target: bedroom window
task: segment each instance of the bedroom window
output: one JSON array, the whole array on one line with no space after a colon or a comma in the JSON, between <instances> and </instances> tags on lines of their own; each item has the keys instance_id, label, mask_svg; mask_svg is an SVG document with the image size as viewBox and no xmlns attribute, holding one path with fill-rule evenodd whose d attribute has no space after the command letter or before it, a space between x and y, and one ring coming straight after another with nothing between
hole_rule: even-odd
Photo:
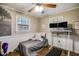
<instances>
[{"instance_id":1,"label":"bedroom window","mask_svg":"<svg viewBox=\"0 0 79 59\"><path fill-rule=\"evenodd\" d=\"M19 32L27 32L29 29L29 19L23 16L21 16L17 18L16 23L16 31Z\"/></svg>"}]
</instances>

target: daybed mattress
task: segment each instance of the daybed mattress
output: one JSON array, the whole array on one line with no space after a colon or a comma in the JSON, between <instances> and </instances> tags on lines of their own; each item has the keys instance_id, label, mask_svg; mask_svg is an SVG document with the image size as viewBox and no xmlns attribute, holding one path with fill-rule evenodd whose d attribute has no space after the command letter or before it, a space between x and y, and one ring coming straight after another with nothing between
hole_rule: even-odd
<instances>
[{"instance_id":1,"label":"daybed mattress","mask_svg":"<svg viewBox=\"0 0 79 59\"><path fill-rule=\"evenodd\" d=\"M27 41L21 42L20 45L20 49L21 55L33 55L35 53L34 50L38 49L42 47L43 47L44 42L39 40L29 40ZM33 52L34 52L34 53L33 54Z\"/></svg>"}]
</instances>

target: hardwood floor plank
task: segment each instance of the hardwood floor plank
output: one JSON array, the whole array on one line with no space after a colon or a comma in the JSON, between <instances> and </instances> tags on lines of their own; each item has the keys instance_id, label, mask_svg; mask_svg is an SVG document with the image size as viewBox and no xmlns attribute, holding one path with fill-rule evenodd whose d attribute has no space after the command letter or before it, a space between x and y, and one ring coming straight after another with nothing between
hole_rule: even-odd
<instances>
[{"instance_id":1,"label":"hardwood floor plank","mask_svg":"<svg viewBox=\"0 0 79 59\"><path fill-rule=\"evenodd\" d=\"M41 51L37 53L37 56L45 56L49 51L49 47L44 47Z\"/></svg>"}]
</instances>

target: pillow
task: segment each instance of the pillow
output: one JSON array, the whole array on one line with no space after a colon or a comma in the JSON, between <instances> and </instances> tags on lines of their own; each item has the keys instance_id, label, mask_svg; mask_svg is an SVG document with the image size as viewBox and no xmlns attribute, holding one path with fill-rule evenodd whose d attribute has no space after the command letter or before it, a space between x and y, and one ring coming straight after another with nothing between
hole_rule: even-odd
<instances>
[{"instance_id":1,"label":"pillow","mask_svg":"<svg viewBox=\"0 0 79 59\"><path fill-rule=\"evenodd\" d=\"M36 38L32 38L32 40L38 40Z\"/></svg>"},{"instance_id":2,"label":"pillow","mask_svg":"<svg viewBox=\"0 0 79 59\"><path fill-rule=\"evenodd\" d=\"M42 37L41 39L41 34L39 33L38 33L34 34L34 36L32 38L32 40L38 40L43 41Z\"/></svg>"},{"instance_id":3,"label":"pillow","mask_svg":"<svg viewBox=\"0 0 79 59\"><path fill-rule=\"evenodd\" d=\"M41 36L46 36L46 33L38 33L34 34L34 36L32 38L32 40L38 40L43 41L43 37L42 39Z\"/></svg>"},{"instance_id":4,"label":"pillow","mask_svg":"<svg viewBox=\"0 0 79 59\"><path fill-rule=\"evenodd\" d=\"M42 35L42 33L37 33L36 38L38 40L43 41L43 38L40 37L45 35Z\"/></svg>"},{"instance_id":5,"label":"pillow","mask_svg":"<svg viewBox=\"0 0 79 59\"><path fill-rule=\"evenodd\" d=\"M41 41L42 41L44 40L40 37L40 38L37 39Z\"/></svg>"}]
</instances>

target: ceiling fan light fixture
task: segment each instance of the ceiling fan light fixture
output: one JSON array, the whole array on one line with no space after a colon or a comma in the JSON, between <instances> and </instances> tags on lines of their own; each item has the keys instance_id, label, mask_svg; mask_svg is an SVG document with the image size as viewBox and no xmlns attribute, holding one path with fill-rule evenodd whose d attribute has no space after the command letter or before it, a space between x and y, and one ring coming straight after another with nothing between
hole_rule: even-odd
<instances>
[{"instance_id":1,"label":"ceiling fan light fixture","mask_svg":"<svg viewBox=\"0 0 79 59\"><path fill-rule=\"evenodd\" d=\"M43 7L39 6L36 6L35 9L36 12L42 12L44 10Z\"/></svg>"}]
</instances>

